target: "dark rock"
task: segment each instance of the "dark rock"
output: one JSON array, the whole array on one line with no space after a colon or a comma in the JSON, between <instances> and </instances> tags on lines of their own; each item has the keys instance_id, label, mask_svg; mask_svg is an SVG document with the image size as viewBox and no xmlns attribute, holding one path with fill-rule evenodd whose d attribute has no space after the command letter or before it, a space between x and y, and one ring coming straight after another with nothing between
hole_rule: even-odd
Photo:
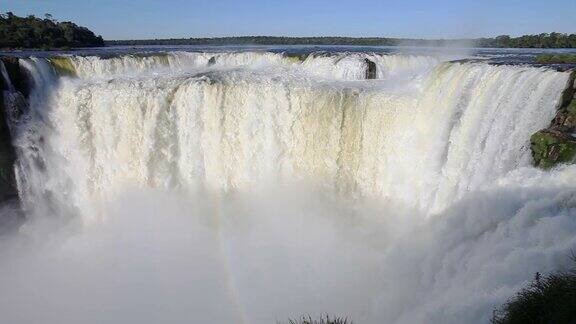
<instances>
[{"instance_id":1,"label":"dark rock","mask_svg":"<svg viewBox=\"0 0 576 324\"><path fill-rule=\"evenodd\" d=\"M576 129L576 99L569 103L567 107L562 109L558 111L552 122L551 127L555 129L560 131L573 133Z\"/></svg>"},{"instance_id":2,"label":"dark rock","mask_svg":"<svg viewBox=\"0 0 576 324\"><path fill-rule=\"evenodd\" d=\"M573 100L576 93L576 71L573 71L570 75L567 88L564 91L561 98L560 107L565 107L569 105Z\"/></svg>"},{"instance_id":3,"label":"dark rock","mask_svg":"<svg viewBox=\"0 0 576 324\"><path fill-rule=\"evenodd\" d=\"M0 90L0 203L4 202L9 199L16 198L18 194L15 177L14 168L16 159L16 155L11 136L7 120L9 115L7 109L4 104L4 90ZM1 77L0 80L0 88L3 89L7 87Z\"/></svg>"},{"instance_id":4,"label":"dark rock","mask_svg":"<svg viewBox=\"0 0 576 324\"><path fill-rule=\"evenodd\" d=\"M15 57L4 56L0 58L0 59L4 65L12 84L15 88L15 89L21 93L26 97L28 97L30 88L30 84L29 79L26 72L21 68L19 63L19 59ZM3 84L3 89L5 87Z\"/></svg>"},{"instance_id":5,"label":"dark rock","mask_svg":"<svg viewBox=\"0 0 576 324\"><path fill-rule=\"evenodd\" d=\"M308 58L309 54L303 53L284 53L284 57L285 57L296 63L301 63L305 61Z\"/></svg>"},{"instance_id":6,"label":"dark rock","mask_svg":"<svg viewBox=\"0 0 576 324\"><path fill-rule=\"evenodd\" d=\"M367 64L366 75L365 79L376 79L377 77L376 69L377 69L376 63L366 58L365 60L366 66Z\"/></svg>"},{"instance_id":7,"label":"dark rock","mask_svg":"<svg viewBox=\"0 0 576 324\"><path fill-rule=\"evenodd\" d=\"M18 194L15 171L16 156L16 149L13 144L13 139L10 127L20 116L21 110L26 108L27 100L31 87L31 79L25 70L20 67L19 58L5 56L0 58L0 61L5 68L13 88L11 88L6 83L3 77L0 77L0 203L4 206L6 202L13 206L18 205ZM9 107L5 104L9 102Z\"/></svg>"},{"instance_id":8,"label":"dark rock","mask_svg":"<svg viewBox=\"0 0 576 324\"><path fill-rule=\"evenodd\" d=\"M216 64L216 57L214 56L210 58L208 62L209 67L210 66Z\"/></svg>"}]
</instances>

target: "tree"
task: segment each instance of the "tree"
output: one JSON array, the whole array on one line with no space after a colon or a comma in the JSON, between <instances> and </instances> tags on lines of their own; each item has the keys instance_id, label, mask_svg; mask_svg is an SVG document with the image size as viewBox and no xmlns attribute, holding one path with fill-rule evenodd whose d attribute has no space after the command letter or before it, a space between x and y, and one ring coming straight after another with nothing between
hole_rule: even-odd
<instances>
[{"instance_id":1,"label":"tree","mask_svg":"<svg viewBox=\"0 0 576 324\"><path fill-rule=\"evenodd\" d=\"M0 14L0 48L51 48L74 47L81 47L104 46L104 42L102 37L96 35L88 29L77 25L71 22L57 22L50 14L46 14L44 19L40 19L32 15L25 17L19 17L10 12L4 14Z\"/></svg>"}]
</instances>

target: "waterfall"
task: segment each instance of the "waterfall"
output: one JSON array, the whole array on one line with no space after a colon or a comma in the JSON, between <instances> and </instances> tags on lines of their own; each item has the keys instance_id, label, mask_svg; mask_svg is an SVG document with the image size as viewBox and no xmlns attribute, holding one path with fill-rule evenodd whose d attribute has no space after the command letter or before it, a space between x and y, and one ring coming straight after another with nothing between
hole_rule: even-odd
<instances>
[{"instance_id":1,"label":"waterfall","mask_svg":"<svg viewBox=\"0 0 576 324\"><path fill-rule=\"evenodd\" d=\"M207 244L198 257L211 265L210 255L227 255L223 273L232 305L230 317L260 324L297 311L342 311L362 323L462 323L485 323L492 309L519 288L534 271L551 271L562 266L561 256L574 246L575 185L566 180L576 171L571 165L548 172L532 169L529 142L532 133L550 124L570 74L531 66L499 66L475 62L445 62L441 57L355 53L311 54L303 59L275 53L253 52L169 52L108 57L82 56L22 59L21 64L35 82L24 115L18 118L14 141L18 151L18 181L24 207L30 219L54 218L79 221L86 227L119 226L93 247L76 237L65 247L97 249L110 243L110 250L139 237L135 231L124 242L121 222L114 215L126 214L143 215L128 226L149 230L146 224L172 231L193 248ZM197 217L171 229L160 220L187 210ZM267 301L282 293L281 286L290 291L304 289L302 300ZM283 197L277 201L271 188L295 188L292 200ZM377 65L376 80L366 80L366 58ZM343 268L342 272L316 265L313 255ZM204 222L221 229L216 239L202 230ZM284 264L283 253L307 270ZM180 251L169 235L160 243ZM192 237L179 230L189 226L195 230ZM240 225L227 218L244 214ZM215 294L213 302L227 305L222 296ZM276 261L260 265L259 255ZM309 242L300 233L320 237ZM165 262L179 262L177 252ZM80 275L92 276L81 266ZM196 262L185 266L196 269Z\"/></svg>"},{"instance_id":2,"label":"waterfall","mask_svg":"<svg viewBox=\"0 0 576 324\"><path fill-rule=\"evenodd\" d=\"M310 57L299 66L291 66L282 55L245 53L237 57L222 54L215 60L227 68L207 67L210 54L177 53L160 56L111 58L83 57L70 58L71 63L79 78L50 76L49 62L39 59L24 60L23 64L34 78L37 88L32 105L29 128L22 132L39 134L45 143L35 143L40 137L26 136L21 145L34 148L34 159L42 159L40 171L30 161L24 173L35 179L27 195L37 200L39 195L49 193L59 206L72 204L76 209L85 210L83 204L95 201L90 196L112 197L126 185L166 188L224 190L249 190L265 183L283 183L297 179L314 181L327 188L355 196L398 200L430 212L438 212L463 196L513 170L530 164L528 137L550 121L569 75L549 70L526 67L500 67L474 63L443 63L429 69L432 59L413 58L380 58L378 67L394 80L393 87L382 73L379 82L346 83L340 80L354 80L363 73L361 55L346 57ZM325 67L328 58L339 71L327 82ZM395 78L395 74L417 75L409 78ZM200 65L210 70L196 70Z\"/></svg>"}]
</instances>

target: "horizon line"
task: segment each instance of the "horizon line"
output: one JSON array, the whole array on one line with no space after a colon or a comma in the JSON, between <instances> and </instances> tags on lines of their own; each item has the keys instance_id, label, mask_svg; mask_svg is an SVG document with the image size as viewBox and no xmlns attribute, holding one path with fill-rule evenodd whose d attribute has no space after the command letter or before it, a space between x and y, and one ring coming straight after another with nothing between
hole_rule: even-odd
<instances>
[{"instance_id":1,"label":"horizon line","mask_svg":"<svg viewBox=\"0 0 576 324\"><path fill-rule=\"evenodd\" d=\"M526 34L515 36L507 34L503 34L492 36L485 36L465 38L421 38L376 36L283 36L261 35L224 36L185 37L168 37L146 38L116 39L103 39L106 41L142 41L165 40L181 40L185 39L206 40L210 39L243 38L281 38L296 39L319 38L334 38L357 39L379 39L402 40L433 41L465 41L485 39L491 39L502 36L508 36L511 38L517 38L527 36L539 36L543 34L550 34L555 33L565 35L574 35L575 33L554 32L545 32L537 34Z\"/></svg>"}]
</instances>

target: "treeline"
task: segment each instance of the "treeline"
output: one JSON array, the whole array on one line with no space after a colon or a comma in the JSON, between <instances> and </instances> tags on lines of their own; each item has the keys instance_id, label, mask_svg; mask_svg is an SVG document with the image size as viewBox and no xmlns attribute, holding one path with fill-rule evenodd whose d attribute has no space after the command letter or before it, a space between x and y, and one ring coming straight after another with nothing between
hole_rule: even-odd
<instances>
[{"instance_id":1,"label":"treeline","mask_svg":"<svg viewBox=\"0 0 576 324\"><path fill-rule=\"evenodd\" d=\"M557 33L545 33L537 35L526 35L514 38L507 35L504 35L493 38L483 38L477 40L479 47L496 47L501 48L505 47L510 48L576 48L576 34L569 34Z\"/></svg>"},{"instance_id":2,"label":"treeline","mask_svg":"<svg viewBox=\"0 0 576 324\"><path fill-rule=\"evenodd\" d=\"M467 46L509 48L576 48L576 34L546 33L537 35L527 35L519 37L511 37L507 35L500 36L493 38L436 40L416 39L386 38L375 37L370 38L336 37L288 37L254 36L209 38L183 38L136 40L122 40L106 41L106 45L123 45L127 46L148 45L344 45L367 46L396 46L400 45L413 46Z\"/></svg>"},{"instance_id":3,"label":"treeline","mask_svg":"<svg viewBox=\"0 0 576 324\"><path fill-rule=\"evenodd\" d=\"M377 46L391 45L389 46L398 45L397 40L389 38L361 38L339 37L286 37L264 36L243 36L241 37L198 38L181 38L159 39L137 40L122 40L106 41L106 45L371 45Z\"/></svg>"},{"instance_id":4,"label":"treeline","mask_svg":"<svg viewBox=\"0 0 576 324\"><path fill-rule=\"evenodd\" d=\"M79 26L71 22L59 22L55 20L48 14L42 19L31 15L27 17L19 17L10 12L0 15L0 48L36 48L47 49L71 47L94 47L108 45L124 45L128 46L143 45L344 45L367 46L397 46L401 45L414 46L467 46L506 48L576 48L576 34L548 33L515 37L504 35L493 38L435 40L374 37L357 38L351 37L283 37L261 36L228 37L214 38L183 38L136 40L113 40L104 42L101 36L97 36L87 28Z\"/></svg>"},{"instance_id":5,"label":"treeline","mask_svg":"<svg viewBox=\"0 0 576 324\"><path fill-rule=\"evenodd\" d=\"M33 15L26 17L19 17L10 12L4 14L0 14L0 48L14 49L19 48L51 49L71 47L96 47L105 45L101 36L97 36L87 28L79 26L71 22L59 22L53 19L51 15L46 14L44 19L38 18Z\"/></svg>"}]
</instances>

